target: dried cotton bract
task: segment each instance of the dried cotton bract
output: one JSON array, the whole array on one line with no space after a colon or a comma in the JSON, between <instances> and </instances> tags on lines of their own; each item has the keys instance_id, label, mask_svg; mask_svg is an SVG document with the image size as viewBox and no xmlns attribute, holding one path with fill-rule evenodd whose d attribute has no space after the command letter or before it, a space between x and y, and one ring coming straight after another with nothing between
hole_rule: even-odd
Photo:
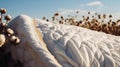
<instances>
[{"instance_id":1,"label":"dried cotton bract","mask_svg":"<svg viewBox=\"0 0 120 67\"><path fill-rule=\"evenodd\" d=\"M5 43L5 39L6 41L5 35L1 34L0 35L0 47L2 47Z\"/></svg>"}]
</instances>

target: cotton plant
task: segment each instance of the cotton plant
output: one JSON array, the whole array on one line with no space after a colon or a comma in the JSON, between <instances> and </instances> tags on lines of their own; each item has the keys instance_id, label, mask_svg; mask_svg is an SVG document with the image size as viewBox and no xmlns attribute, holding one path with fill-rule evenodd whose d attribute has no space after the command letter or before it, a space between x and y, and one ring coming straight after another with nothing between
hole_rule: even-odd
<instances>
[{"instance_id":1,"label":"cotton plant","mask_svg":"<svg viewBox=\"0 0 120 67\"><path fill-rule=\"evenodd\" d=\"M9 22L12 18L11 15L5 15L7 12L8 11L4 8L0 8L0 15L1 13L0 20L0 47L1 47L8 44L9 42L11 46L11 44L12 44L16 45L20 43L20 39L16 36L15 35L14 31L10 28L7 26ZM4 20L7 22L3 22L3 18Z\"/></svg>"}]
</instances>

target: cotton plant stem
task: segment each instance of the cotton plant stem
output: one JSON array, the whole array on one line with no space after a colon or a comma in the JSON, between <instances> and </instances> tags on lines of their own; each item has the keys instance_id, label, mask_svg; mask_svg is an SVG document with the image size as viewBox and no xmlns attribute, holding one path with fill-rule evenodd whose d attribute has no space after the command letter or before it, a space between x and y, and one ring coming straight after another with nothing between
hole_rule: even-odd
<instances>
[{"instance_id":1,"label":"cotton plant stem","mask_svg":"<svg viewBox=\"0 0 120 67\"><path fill-rule=\"evenodd\" d=\"M1 12L1 16L0 25L2 22L2 14Z\"/></svg>"}]
</instances>

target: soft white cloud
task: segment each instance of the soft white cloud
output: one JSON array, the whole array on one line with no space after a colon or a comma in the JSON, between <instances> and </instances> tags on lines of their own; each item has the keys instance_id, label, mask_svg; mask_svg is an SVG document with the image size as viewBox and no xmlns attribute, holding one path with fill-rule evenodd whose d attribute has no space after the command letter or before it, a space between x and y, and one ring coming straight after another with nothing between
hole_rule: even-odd
<instances>
[{"instance_id":1,"label":"soft white cloud","mask_svg":"<svg viewBox=\"0 0 120 67\"><path fill-rule=\"evenodd\" d=\"M58 12L62 15L67 15L71 14L69 15L74 14L78 11L80 12L78 13L87 13L87 10L77 9L58 9Z\"/></svg>"},{"instance_id":2,"label":"soft white cloud","mask_svg":"<svg viewBox=\"0 0 120 67\"><path fill-rule=\"evenodd\" d=\"M90 6L102 6L103 5L101 1L95 1L93 2L88 3L85 5Z\"/></svg>"}]
</instances>

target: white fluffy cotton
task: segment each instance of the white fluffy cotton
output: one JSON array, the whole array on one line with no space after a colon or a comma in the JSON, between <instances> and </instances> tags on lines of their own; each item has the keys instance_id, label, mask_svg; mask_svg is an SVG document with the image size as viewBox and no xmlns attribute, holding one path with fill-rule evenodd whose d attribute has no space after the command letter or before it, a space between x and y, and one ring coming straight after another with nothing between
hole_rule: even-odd
<instances>
[{"instance_id":1,"label":"white fluffy cotton","mask_svg":"<svg viewBox=\"0 0 120 67\"><path fill-rule=\"evenodd\" d=\"M0 34L0 35L0 46L1 48L4 44L6 39L5 36L6 35Z\"/></svg>"}]
</instances>

